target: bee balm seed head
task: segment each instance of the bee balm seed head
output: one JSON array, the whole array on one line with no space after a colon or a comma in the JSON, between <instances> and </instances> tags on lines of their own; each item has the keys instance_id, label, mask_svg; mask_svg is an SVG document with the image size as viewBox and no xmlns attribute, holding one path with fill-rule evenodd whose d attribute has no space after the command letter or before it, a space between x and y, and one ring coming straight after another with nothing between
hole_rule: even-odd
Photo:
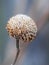
<instances>
[{"instance_id":1,"label":"bee balm seed head","mask_svg":"<svg viewBox=\"0 0 49 65\"><path fill-rule=\"evenodd\" d=\"M6 27L8 32L9 32L9 35L13 36L11 37L19 36L21 40L26 41L26 42L29 41L33 40L36 36L37 31L37 27L33 19L28 16L20 14L17 15L12 17L11 17L8 22Z\"/></svg>"}]
</instances>

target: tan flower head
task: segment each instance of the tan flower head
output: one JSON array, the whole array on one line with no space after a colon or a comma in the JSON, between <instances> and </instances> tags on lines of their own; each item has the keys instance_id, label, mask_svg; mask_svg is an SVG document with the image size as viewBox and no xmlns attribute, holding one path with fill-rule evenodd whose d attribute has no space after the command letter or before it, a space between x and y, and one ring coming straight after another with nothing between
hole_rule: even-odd
<instances>
[{"instance_id":1,"label":"tan flower head","mask_svg":"<svg viewBox=\"0 0 49 65\"><path fill-rule=\"evenodd\" d=\"M9 33L9 35L10 35L15 38L15 36L19 36L20 39L26 42L29 41L33 40L36 36L37 31L37 27L33 19L28 16L20 14L17 15L12 17L11 17L8 22L6 28Z\"/></svg>"}]
</instances>

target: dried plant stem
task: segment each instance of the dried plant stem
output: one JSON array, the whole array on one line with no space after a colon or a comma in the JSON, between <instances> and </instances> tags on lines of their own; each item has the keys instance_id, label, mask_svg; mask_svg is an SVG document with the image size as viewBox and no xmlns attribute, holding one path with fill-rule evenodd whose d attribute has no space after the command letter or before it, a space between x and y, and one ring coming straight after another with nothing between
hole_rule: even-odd
<instances>
[{"instance_id":1,"label":"dried plant stem","mask_svg":"<svg viewBox=\"0 0 49 65\"><path fill-rule=\"evenodd\" d=\"M19 47L19 38L16 38L16 45L17 51L15 59L12 65L16 65L15 64L19 55L20 50Z\"/></svg>"}]
</instances>

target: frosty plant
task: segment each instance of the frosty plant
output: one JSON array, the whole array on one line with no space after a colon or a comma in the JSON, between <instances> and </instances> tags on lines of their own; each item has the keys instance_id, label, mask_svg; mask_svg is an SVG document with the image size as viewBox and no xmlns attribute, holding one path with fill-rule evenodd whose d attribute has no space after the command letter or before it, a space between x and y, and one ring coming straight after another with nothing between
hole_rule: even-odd
<instances>
[{"instance_id":1,"label":"frosty plant","mask_svg":"<svg viewBox=\"0 0 49 65\"><path fill-rule=\"evenodd\" d=\"M37 27L33 19L28 16L20 14L17 15L12 17L11 17L8 22L6 28L10 36L14 37L16 39L16 43L17 53L14 61L13 64L10 65L15 65L16 62L20 51L19 46L19 40L21 40L25 42L29 42L28 43L34 39L35 39L37 31Z\"/></svg>"}]
</instances>

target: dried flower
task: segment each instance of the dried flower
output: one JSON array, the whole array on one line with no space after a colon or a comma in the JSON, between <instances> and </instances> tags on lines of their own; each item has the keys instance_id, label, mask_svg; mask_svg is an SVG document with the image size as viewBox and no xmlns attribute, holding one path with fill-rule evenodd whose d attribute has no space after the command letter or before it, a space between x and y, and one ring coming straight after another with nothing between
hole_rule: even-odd
<instances>
[{"instance_id":1,"label":"dried flower","mask_svg":"<svg viewBox=\"0 0 49 65\"><path fill-rule=\"evenodd\" d=\"M37 29L37 27L34 21L35 20L31 20L33 19L25 15L19 14L15 16L14 16L11 18L10 19L7 24L6 28L9 33L9 35L15 38L16 38L16 43L17 53L14 61L13 64L10 65L15 65L16 62L20 51L19 46L19 39L20 39L26 42L30 42L32 40L36 37Z\"/></svg>"},{"instance_id":2,"label":"dried flower","mask_svg":"<svg viewBox=\"0 0 49 65\"><path fill-rule=\"evenodd\" d=\"M6 27L8 32L10 33L8 34L15 38L15 36L19 36L20 39L26 42L33 40L36 36L37 31L37 27L33 19L28 16L20 14L19 14L15 16L14 16L11 18L10 19L8 22Z\"/></svg>"}]
</instances>

